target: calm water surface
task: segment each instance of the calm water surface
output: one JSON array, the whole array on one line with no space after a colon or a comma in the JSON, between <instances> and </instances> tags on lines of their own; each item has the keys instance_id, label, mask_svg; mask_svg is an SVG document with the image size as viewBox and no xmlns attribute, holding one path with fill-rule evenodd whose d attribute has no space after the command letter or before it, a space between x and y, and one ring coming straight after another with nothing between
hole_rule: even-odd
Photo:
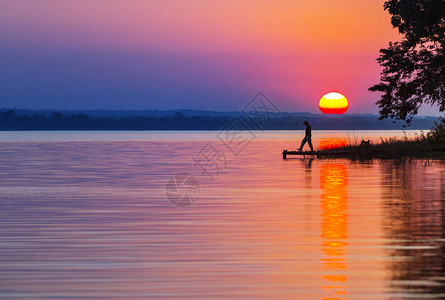
<instances>
[{"instance_id":1,"label":"calm water surface","mask_svg":"<svg viewBox=\"0 0 445 300\"><path fill-rule=\"evenodd\" d=\"M437 299L445 297L445 258L444 254L445 232L445 164L437 160L353 162L341 159L281 159L281 151L298 147L303 131L266 131L227 142L229 138L216 132L1 132L0 140L0 297L7 299L90 298L113 299L380 299ZM401 131L357 131L353 132L315 131L313 137L316 148L365 139L378 140L382 137L403 136ZM171 189L172 178L195 178L196 182ZM192 200L193 204L172 201L172 195Z\"/></svg>"}]
</instances>

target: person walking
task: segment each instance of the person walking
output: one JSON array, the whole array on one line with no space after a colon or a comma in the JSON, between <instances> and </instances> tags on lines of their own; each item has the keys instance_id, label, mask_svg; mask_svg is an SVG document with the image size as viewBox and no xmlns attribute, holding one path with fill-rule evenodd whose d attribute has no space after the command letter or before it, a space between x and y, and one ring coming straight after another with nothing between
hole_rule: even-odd
<instances>
[{"instance_id":1,"label":"person walking","mask_svg":"<svg viewBox=\"0 0 445 300\"><path fill-rule=\"evenodd\" d=\"M311 127L307 120L302 123L306 126L305 136L301 143L300 147L298 150L298 151L302 151L303 148L306 142L307 142L312 152L313 150L314 152L311 140Z\"/></svg>"}]
</instances>

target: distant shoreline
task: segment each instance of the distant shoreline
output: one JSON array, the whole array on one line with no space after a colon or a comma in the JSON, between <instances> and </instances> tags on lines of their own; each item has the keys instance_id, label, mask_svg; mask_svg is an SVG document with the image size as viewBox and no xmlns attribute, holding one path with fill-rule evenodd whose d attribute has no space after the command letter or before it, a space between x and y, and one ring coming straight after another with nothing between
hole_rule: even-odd
<instances>
[{"instance_id":1,"label":"distant shoreline","mask_svg":"<svg viewBox=\"0 0 445 300\"><path fill-rule=\"evenodd\" d=\"M433 116L415 117L409 126L403 127L404 122L400 121L395 123L390 119L379 120L377 115L366 114L360 115L355 114L335 115L329 115L305 113L283 113L272 115L246 115L241 112L205 112L209 115L202 115L203 111L188 111L187 115L179 111L169 115L161 114L153 116L151 110L146 116L143 112L121 115L119 110L115 116L110 112L99 111L95 114L74 113L65 111L61 112L53 111L30 111L0 110L0 131L87 131L102 130L107 131L116 130L129 131L134 130L153 131L157 130L162 131L176 130L181 131L205 131L229 129L244 130L293 130L304 129L302 124L304 120L309 121L313 129L324 130L429 130L437 118Z\"/></svg>"},{"instance_id":2,"label":"distant shoreline","mask_svg":"<svg viewBox=\"0 0 445 300\"><path fill-rule=\"evenodd\" d=\"M19 132L26 131L85 131L148 131L146 132L165 131L210 131L208 132L226 130L222 128L198 129L179 128L167 129L152 129L134 128L130 129L122 128L112 128L108 129L98 128L72 128L66 129L52 128L48 129L34 128L21 129L10 128L6 129L0 128L0 132L11 132L15 131ZM328 128L318 128L313 130L328 131L367 131L371 130L386 131L401 130L399 131L407 130L405 131L414 130L420 130L427 131L431 128L369 128L334 128L336 129ZM275 128L259 129L252 128L248 129L243 129L239 131L304 131L304 129L294 128L285 129L281 128Z\"/></svg>"}]
</instances>

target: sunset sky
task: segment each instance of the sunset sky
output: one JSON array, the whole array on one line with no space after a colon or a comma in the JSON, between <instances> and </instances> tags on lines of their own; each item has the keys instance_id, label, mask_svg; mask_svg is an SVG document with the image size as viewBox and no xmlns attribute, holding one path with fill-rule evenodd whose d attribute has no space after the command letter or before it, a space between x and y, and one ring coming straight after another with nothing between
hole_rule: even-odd
<instances>
[{"instance_id":1,"label":"sunset sky","mask_svg":"<svg viewBox=\"0 0 445 300\"><path fill-rule=\"evenodd\" d=\"M0 0L0 107L69 109L178 109L239 110L259 91L263 91L283 111L301 111L319 113L318 100L327 92L338 91L349 99L349 113L378 113L375 103L379 95L366 90L379 81L380 68L375 60L380 48L386 47L389 41L400 39L398 32L390 24L390 16L382 7L384 1L372 0L251 1L171 0L160 1L138 0L38 0Z\"/></svg>"}]
</instances>

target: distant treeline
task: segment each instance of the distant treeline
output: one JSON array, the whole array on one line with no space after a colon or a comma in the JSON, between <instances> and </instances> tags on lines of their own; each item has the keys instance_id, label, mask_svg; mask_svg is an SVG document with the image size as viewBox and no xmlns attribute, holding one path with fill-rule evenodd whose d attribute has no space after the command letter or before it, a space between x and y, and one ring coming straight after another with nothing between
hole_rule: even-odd
<instances>
[{"instance_id":1,"label":"distant treeline","mask_svg":"<svg viewBox=\"0 0 445 300\"><path fill-rule=\"evenodd\" d=\"M233 116L221 115L206 115L186 116L179 111L168 116L140 116L136 115L120 116L98 116L80 113L72 114L65 112L52 112L48 114L35 113L19 114L12 110L0 111L0 130L218 130L222 129L232 120ZM390 120L379 120L377 115L322 115L306 113L284 113L273 118L262 118L261 130L289 130L304 129L302 122L307 119L314 130L355 130L378 129L403 129L402 122L395 124ZM411 126L404 129L429 129L437 117L417 117L412 121ZM237 115L242 124L238 129L259 129L252 121L241 114Z\"/></svg>"}]
</instances>

